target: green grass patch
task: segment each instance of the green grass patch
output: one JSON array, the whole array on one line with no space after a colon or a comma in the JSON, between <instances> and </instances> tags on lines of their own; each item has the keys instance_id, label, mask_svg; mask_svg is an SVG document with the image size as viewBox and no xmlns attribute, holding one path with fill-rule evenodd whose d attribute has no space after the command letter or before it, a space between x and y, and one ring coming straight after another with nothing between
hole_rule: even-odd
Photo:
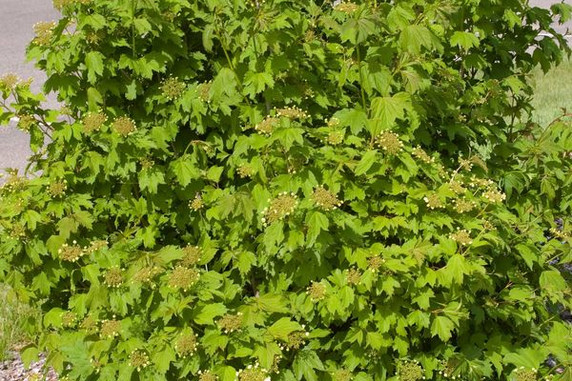
<instances>
[{"instance_id":1,"label":"green grass patch","mask_svg":"<svg viewBox=\"0 0 572 381\"><path fill-rule=\"evenodd\" d=\"M5 285L0 285L0 299L3 303L0 303L0 360L4 360L9 357L9 352L17 349L28 342L32 341L32 337L26 332L30 332L30 328L38 321L39 314L37 310L18 300L14 293Z\"/></svg>"},{"instance_id":2,"label":"green grass patch","mask_svg":"<svg viewBox=\"0 0 572 381\"><path fill-rule=\"evenodd\" d=\"M567 109L567 112L572 112L572 60L565 60L562 64L545 74L540 69L536 69L533 78L535 85L535 91L533 103L535 110L533 114L533 121L545 126L549 124L555 119L563 115L563 108Z\"/></svg>"}]
</instances>

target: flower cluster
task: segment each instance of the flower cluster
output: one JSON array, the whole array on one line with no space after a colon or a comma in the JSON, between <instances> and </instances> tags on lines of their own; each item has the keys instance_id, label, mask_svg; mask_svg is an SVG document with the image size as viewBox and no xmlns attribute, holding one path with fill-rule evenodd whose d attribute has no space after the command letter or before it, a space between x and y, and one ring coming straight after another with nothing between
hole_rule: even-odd
<instances>
[{"instance_id":1,"label":"flower cluster","mask_svg":"<svg viewBox=\"0 0 572 381\"><path fill-rule=\"evenodd\" d=\"M333 8L337 11L342 12L348 14L350 14L354 12L358 9L358 5L352 2L348 1L341 1Z\"/></svg>"},{"instance_id":2,"label":"flower cluster","mask_svg":"<svg viewBox=\"0 0 572 381\"><path fill-rule=\"evenodd\" d=\"M332 377L333 381L351 381L353 377L352 373L349 370L345 369L338 369L333 373Z\"/></svg>"},{"instance_id":3,"label":"flower cluster","mask_svg":"<svg viewBox=\"0 0 572 381\"><path fill-rule=\"evenodd\" d=\"M413 148L412 153L414 157L427 164L432 164L435 160L436 159L430 156L419 146L416 146L418 147Z\"/></svg>"},{"instance_id":4,"label":"flower cluster","mask_svg":"<svg viewBox=\"0 0 572 381\"><path fill-rule=\"evenodd\" d=\"M469 181L469 186L473 188L478 187L483 187L483 188L487 187L491 187L494 183L492 180L488 179L479 178L475 176L471 176L470 183Z\"/></svg>"},{"instance_id":5,"label":"flower cluster","mask_svg":"<svg viewBox=\"0 0 572 381\"><path fill-rule=\"evenodd\" d=\"M210 93L212 85L211 81L200 84L197 88L198 94L199 99L204 102L209 103L210 103Z\"/></svg>"},{"instance_id":6,"label":"flower cluster","mask_svg":"<svg viewBox=\"0 0 572 381\"><path fill-rule=\"evenodd\" d=\"M161 90L164 96L170 100L174 100L180 97L185 89L185 84L179 81L177 77L171 77L165 80L164 80L161 86Z\"/></svg>"},{"instance_id":7,"label":"flower cluster","mask_svg":"<svg viewBox=\"0 0 572 381\"><path fill-rule=\"evenodd\" d=\"M515 380L518 381L536 381L537 379L538 373L537 369L534 368L530 369L525 369L524 367L520 367L514 371L515 375Z\"/></svg>"},{"instance_id":8,"label":"flower cluster","mask_svg":"<svg viewBox=\"0 0 572 381\"><path fill-rule=\"evenodd\" d=\"M240 164L237 171L240 177L243 178L251 178L254 173L254 169L248 164Z\"/></svg>"},{"instance_id":9,"label":"flower cluster","mask_svg":"<svg viewBox=\"0 0 572 381\"><path fill-rule=\"evenodd\" d=\"M179 336L174 346L177 353L182 357L187 357L195 353L198 345L197 340L198 335L190 332L189 333L183 334Z\"/></svg>"},{"instance_id":10,"label":"flower cluster","mask_svg":"<svg viewBox=\"0 0 572 381\"><path fill-rule=\"evenodd\" d=\"M123 282L123 278L122 271L119 267L114 267L107 270L104 276L104 284L109 287L113 288L117 288L121 286Z\"/></svg>"},{"instance_id":11,"label":"flower cluster","mask_svg":"<svg viewBox=\"0 0 572 381\"><path fill-rule=\"evenodd\" d=\"M262 211L263 216L261 221L265 224L271 224L275 222L284 218L294 212L294 211L298 204L298 199L294 193L283 192L278 195L275 199L269 201L270 205Z\"/></svg>"},{"instance_id":12,"label":"flower cluster","mask_svg":"<svg viewBox=\"0 0 572 381\"><path fill-rule=\"evenodd\" d=\"M73 262L77 262L82 256L87 253L78 245L76 241L73 241L73 245L63 244L61 248L58 250L58 254L61 260L66 261Z\"/></svg>"},{"instance_id":13,"label":"flower cluster","mask_svg":"<svg viewBox=\"0 0 572 381\"><path fill-rule=\"evenodd\" d=\"M111 320L103 320L102 323L100 330L100 334L102 338L113 338L119 336L119 334L121 330L121 322L114 318Z\"/></svg>"},{"instance_id":14,"label":"flower cluster","mask_svg":"<svg viewBox=\"0 0 572 381\"><path fill-rule=\"evenodd\" d=\"M342 205L342 201L339 200L336 195L329 191L324 188L324 186L320 186L315 188L311 197L316 205L325 210L331 210L336 209Z\"/></svg>"},{"instance_id":15,"label":"flower cluster","mask_svg":"<svg viewBox=\"0 0 572 381\"><path fill-rule=\"evenodd\" d=\"M417 361L401 361L397 367L397 374L400 381L415 381L425 379L423 369Z\"/></svg>"},{"instance_id":16,"label":"flower cluster","mask_svg":"<svg viewBox=\"0 0 572 381\"><path fill-rule=\"evenodd\" d=\"M450 238L462 245L465 246L472 244L472 239L469 232L465 229L459 229L455 232L450 234Z\"/></svg>"},{"instance_id":17,"label":"flower cluster","mask_svg":"<svg viewBox=\"0 0 572 381\"><path fill-rule=\"evenodd\" d=\"M168 283L169 287L186 291L192 287L198 280L200 276L199 270L178 266L171 273L169 277Z\"/></svg>"},{"instance_id":18,"label":"flower cluster","mask_svg":"<svg viewBox=\"0 0 572 381\"><path fill-rule=\"evenodd\" d=\"M136 350L131 353L129 360L129 366L136 368L138 372L139 371L144 368L150 365L149 357L144 351L138 350Z\"/></svg>"},{"instance_id":19,"label":"flower cluster","mask_svg":"<svg viewBox=\"0 0 572 381\"><path fill-rule=\"evenodd\" d=\"M226 334L234 332L239 330L242 328L243 320L242 314L243 313L239 312L235 314L226 314L220 319L219 319L217 323L220 329Z\"/></svg>"},{"instance_id":20,"label":"flower cluster","mask_svg":"<svg viewBox=\"0 0 572 381\"><path fill-rule=\"evenodd\" d=\"M338 118L334 117L333 117L327 120L327 126L330 127L336 127L340 125L340 120Z\"/></svg>"},{"instance_id":21,"label":"flower cluster","mask_svg":"<svg viewBox=\"0 0 572 381\"><path fill-rule=\"evenodd\" d=\"M48 187L47 191L53 199L54 198L58 198L64 195L67 189L67 182L68 181L64 180L63 181L59 181L51 182Z\"/></svg>"},{"instance_id":22,"label":"flower cluster","mask_svg":"<svg viewBox=\"0 0 572 381\"><path fill-rule=\"evenodd\" d=\"M49 45L53 35L53 31L57 23L53 22L40 22L36 23L33 27L34 32L36 36L33 41L36 45L44 46Z\"/></svg>"},{"instance_id":23,"label":"flower cluster","mask_svg":"<svg viewBox=\"0 0 572 381\"><path fill-rule=\"evenodd\" d=\"M36 124L37 122L34 116L33 115L23 114L24 115L19 115L19 118L17 126L20 130L25 131L30 131L30 128Z\"/></svg>"},{"instance_id":24,"label":"flower cluster","mask_svg":"<svg viewBox=\"0 0 572 381\"><path fill-rule=\"evenodd\" d=\"M22 224L18 223L12 226L10 230L10 236L15 239L24 240L27 236L26 228Z\"/></svg>"},{"instance_id":25,"label":"flower cluster","mask_svg":"<svg viewBox=\"0 0 572 381\"><path fill-rule=\"evenodd\" d=\"M139 160L139 162L141 165L142 170L147 170L151 168L155 165L155 161L151 159L148 157L144 157Z\"/></svg>"},{"instance_id":26,"label":"flower cluster","mask_svg":"<svg viewBox=\"0 0 572 381\"><path fill-rule=\"evenodd\" d=\"M199 194L197 194L194 199L189 202L189 206L192 210L197 211L198 211L204 208L204 201L202 200L202 196Z\"/></svg>"},{"instance_id":27,"label":"flower cluster","mask_svg":"<svg viewBox=\"0 0 572 381\"><path fill-rule=\"evenodd\" d=\"M373 273L378 272L381 267L385 262L385 260L379 256L373 256L368 259L368 267Z\"/></svg>"},{"instance_id":28,"label":"flower cluster","mask_svg":"<svg viewBox=\"0 0 572 381\"><path fill-rule=\"evenodd\" d=\"M73 327L75 324L77 320L77 316L74 312L68 311L67 311L62 314L61 320L62 318L62 326L67 327Z\"/></svg>"},{"instance_id":29,"label":"flower cluster","mask_svg":"<svg viewBox=\"0 0 572 381\"><path fill-rule=\"evenodd\" d=\"M360 271L355 268L351 268L350 270L349 268L346 278L348 284L353 285L357 285L360 283L362 275Z\"/></svg>"},{"instance_id":30,"label":"flower cluster","mask_svg":"<svg viewBox=\"0 0 572 381\"><path fill-rule=\"evenodd\" d=\"M86 133L91 133L95 131L99 131L102 125L104 125L107 120L107 115L102 112L90 112L84 117L82 121L83 127L83 131Z\"/></svg>"},{"instance_id":31,"label":"flower cluster","mask_svg":"<svg viewBox=\"0 0 572 381\"><path fill-rule=\"evenodd\" d=\"M124 116L122 116L115 119L112 125L113 130L121 136L126 137L134 133L137 129L135 122L131 118Z\"/></svg>"},{"instance_id":32,"label":"flower cluster","mask_svg":"<svg viewBox=\"0 0 572 381\"><path fill-rule=\"evenodd\" d=\"M501 203L506 199L506 195L496 189L489 189L483 193L483 197L486 199L491 203L495 204L497 203Z\"/></svg>"},{"instance_id":33,"label":"flower cluster","mask_svg":"<svg viewBox=\"0 0 572 381\"><path fill-rule=\"evenodd\" d=\"M551 233L553 237L563 240L569 239L570 238L570 234L566 232L564 232L558 229L554 228L550 228L549 232Z\"/></svg>"},{"instance_id":34,"label":"flower cluster","mask_svg":"<svg viewBox=\"0 0 572 381\"><path fill-rule=\"evenodd\" d=\"M403 142L402 142L397 134L393 132L389 131L385 131L377 136L375 140L377 145L383 149L388 155L395 155L402 151L403 146Z\"/></svg>"},{"instance_id":35,"label":"flower cluster","mask_svg":"<svg viewBox=\"0 0 572 381\"><path fill-rule=\"evenodd\" d=\"M94 240L96 241L91 241L89 246L84 248L86 252L86 254L91 254L107 248L109 243L105 240Z\"/></svg>"},{"instance_id":36,"label":"flower cluster","mask_svg":"<svg viewBox=\"0 0 572 381\"><path fill-rule=\"evenodd\" d=\"M279 119L275 117L273 117L267 116L264 120L259 123L255 125L254 129L260 134L267 136L270 136L272 133L277 123L278 125Z\"/></svg>"},{"instance_id":37,"label":"flower cluster","mask_svg":"<svg viewBox=\"0 0 572 381\"><path fill-rule=\"evenodd\" d=\"M464 187L463 187L461 183L455 180L451 180L449 183L449 186L452 191L457 194L462 194L466 192L466 188Z\"/></svg>"},{"instance_id":38,"label":"flower cluster","mask_svg":"<svg viewBox=\"0 0 572 381\"><path fill-rule=\"evenodd\" d=\"M335 130L329 132L324 142L330 145L338 145L342 143L343 143L345 135L343 131L339 131Z\"/></svg>"},{"instance_id":39,"label":"flower cluster","mask_svg":"<svg viewBox=\"0 0 572 381\"><path fill-rule=\"evenodd\" d=\"M254 366L250 365L245 369L242 369L237 372L238 381L270 381L270 377L268 375L268 371L264 369L260 368L258 362Z\"/></svg>"},{"instance_id":40,"label":"flower cluster","mask_svg":"<svg viewBox=\"0 0 572 381\"><path fill-rule=\"evenodd\" d=\"M325 298L326 294L326 286L322 283L313 281L309 287L307 289L306 294L309 295L312 301L317 301L322 300Z\"/></svg>"},{"instance_id":41,"label":"flower cluster","mask_svg":"<svg viewBox=\"0 0 572 381\"><path fill-rule=\"evenodd\" d=\"M459 164L461 169L468 171L471 171L473 166L473 164L472 160L468 159L465 159L461 157L459 159Z\"/></svg>"},{"instance_id":42,"label":"flower cluster","mask_svg":"<svg viewBox=\"0 0 572 381\"><path fill-rule=\"evenodd\" d=\"M303 331L295 331L291 333L290 333L287 338L286 349L284 350L289 351L290 349L295 350L296 350L302 347L306 342L308 340L309 332Z\"/></svg>"},{"instance_id":43,"label":"flower cluster","mask_svg":"<svg viewBox=\"0 0 572 381\"><path fill-rule=\"evenodd\" d=\"M214 373L209 370L204 372L201 370L198 371L199 377L199 381L217 381L218 379L218 378Z\"/></svg>"},{"instance_id":44,"label":"flower cluster","mask_svg":"<svg viewBox=\"0 0 572 381\"><path fill-rule=\"evenodd\" d=\"M183 250L183 256L181 260L181 265L185 267L191 267L196 265L200 261L202 254L202 249L198 246L187 245Z\"/></svg>"},{"instance_id":45,"label":"flower cluster","mask_svg":"<svg viewBox=\"0 0 572 381\"><path fill-rule=\"evenodd\" d=\"M425 196L423 199L425 202L428 208L433 209L441 208L444 206L438 194L432 194Z\"/></svg>"},{"instance_id":46,"label":"flower cluster","mask_svg":"<svg viewBox=\"0 0 572 381\"><path fill-rule=\"evenodd\" d=\"M15 88L19 83L20 82L20 78L16 74L12 73L8 73L0 77L0 86L1 86L9 90L11 90Z\"/></svg>"},{"instance_id":47,"label":"flower cluster","mask_svg":"<svg viewBox=\"0 0 572 381\"><path fill-rule=\"evenodd\" d=\"M285 117L291 119L304 119L308 117L307 113L302 110L301 109L294 106L295 107L287 107L274 110L276 111L276 116L279 117Z\"/></svg>"},{"instance_id":48,"label":"flower cluster","mask_svg":"<svg viewBox=\"0 0 572 381\"><path fill-rule=\"evenodd\" d=\"M464 199L457 199L453 200L454 204L454 209L459 213L464 213L472 211L477 206L476 202Z\"/></svg>"}]
</instances>

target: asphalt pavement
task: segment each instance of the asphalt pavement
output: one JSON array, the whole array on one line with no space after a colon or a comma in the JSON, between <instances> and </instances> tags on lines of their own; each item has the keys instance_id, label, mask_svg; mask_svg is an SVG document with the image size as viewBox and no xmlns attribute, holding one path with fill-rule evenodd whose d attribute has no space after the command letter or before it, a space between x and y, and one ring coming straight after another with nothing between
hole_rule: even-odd
<instances>
[{"instance_id":1,"label":"asphalt pavement","mask_svg":"<svg viewBox=\"0 0 572 381\"><path fill-rule=\"evenodd\" d=\"M34 68L32 64L25 61L25 47L33 37L33 25L40 21L49 21L57 19L59 14L53 9L51 0L0 0L0 75L7 73L15 73L24 78L34 78L33 89L39 90L45 78L43 74ZM31 153L28 147L28 136L12 126L0 127L0 173L2 168L18 168L22 170L25 166L26 159ZM531 5L547 7L556 1L550 0L530 0ZM564 26L557 26L558 32L565 33L568 27L572 34L572 22ZM53 95L48 102L55 104ZM567 3L572 4L572 0L566 0Z\"/></svg>"}]
</instances>

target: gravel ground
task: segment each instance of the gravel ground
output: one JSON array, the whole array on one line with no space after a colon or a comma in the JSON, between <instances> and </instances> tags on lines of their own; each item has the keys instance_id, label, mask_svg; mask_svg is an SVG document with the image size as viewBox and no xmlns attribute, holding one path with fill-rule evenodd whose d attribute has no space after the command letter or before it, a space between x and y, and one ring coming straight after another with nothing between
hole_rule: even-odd
<instances>
[{"instance_id":1,"label":"gravel ground","mask_svg":"<svg viewBox=\"0 0 572 381\"><path fill-rule=\"evenodd\" d=\"M46 372L45 363L45 357L41 354L39 361L31 364L29 369L26 370L17 352L9 353L13 359L0 362L0 381L57 381L58 379L57 374L51 369Z\"/></svg>"}]
</instances>

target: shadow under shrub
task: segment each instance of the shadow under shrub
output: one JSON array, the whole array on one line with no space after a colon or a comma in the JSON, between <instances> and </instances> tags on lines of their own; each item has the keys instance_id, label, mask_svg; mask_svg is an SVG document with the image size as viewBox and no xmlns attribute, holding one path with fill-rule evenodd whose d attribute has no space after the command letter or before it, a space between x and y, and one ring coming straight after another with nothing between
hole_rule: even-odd
<instances>
[{"instance_id":1,"label":"shadow under shrub","mask_svg":"<svg viewBox=\"0 0 572 381\"><path fill-rule=\"evenodd\" d=\"M336 3L315 1L58 0L63 16L57 23L39 23L28 53L48 75L45 91L56 91L65 107L58 111L42 108L42 95L31 94L28 84L13 76L2 76L3 123L18 115L20 128L30 132L32 151L29 177L10 172L0 194L0 277L27 301L41 301L43 327L37 345L22 352L27 361L46 350L49 364L69 380L314 380L529 379L570 377L572 330L558 313L570 308L570 278L560 267L570 262L572 127L564 118L545 128L520 122L530 113L531 88L525 79L538 63L545 70L562 59L566 44L549 26L556 14L566 19L571 7L561 4L549 11L530 7L523 1L373 1ZM555 39L539 36L539 29L553 32Z\"/></svg>"}]
</instances>

